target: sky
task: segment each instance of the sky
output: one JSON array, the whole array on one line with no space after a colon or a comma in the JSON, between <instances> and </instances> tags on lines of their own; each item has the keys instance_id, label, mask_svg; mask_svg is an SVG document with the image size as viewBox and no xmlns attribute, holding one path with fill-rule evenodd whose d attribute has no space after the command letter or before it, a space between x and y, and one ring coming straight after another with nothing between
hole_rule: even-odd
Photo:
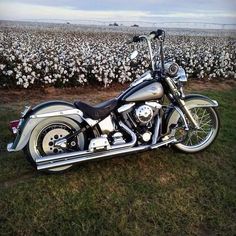
<instances>
[{"instance_id":1,"label":"sky","mask_svg":"<svg viewBox=\"0 0 236 236\"><path fill-rule=\"evenodd\" d=\"M71 23L82 20L93 20L111 22L116 21L120 22L124 21L135 22L153 22L157 23L166 22L184 24L182 23L195 22L199 24L201 22L227 24L236 24L236 0L154 0L72 0L0 0L0 20L14 20L47 21L51 22L60 21L71 21Z\"/></svg>"}]
</instances>

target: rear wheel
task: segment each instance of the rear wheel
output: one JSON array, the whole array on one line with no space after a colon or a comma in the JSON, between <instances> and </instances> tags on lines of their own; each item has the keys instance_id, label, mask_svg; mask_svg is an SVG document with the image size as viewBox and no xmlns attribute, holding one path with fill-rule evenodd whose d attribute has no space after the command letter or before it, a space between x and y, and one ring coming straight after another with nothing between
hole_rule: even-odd
<instances>
[{"instance_id":1,"label":"rear wheel","mask_svg":"<svg viewBox=\"0 0 236 236\"><path fill-rule=\"evenodd\" d=\"M184 152L189 153L195 153L203 150L211 145L217 136L219 129L220 125L219 116L216 109L212 107L194 107L190 109L190 111L195 120L198 122L200 129L196 129L190 127L190 128L185 137L182 141L176 144L175 145L176 148ZM178 126L181 127L182 123L182 118L179 118L178 122ZM175 136L176 136L177 140L181 138L180 136L179 138L177 132Z\"/></svg>"},{"instance_id":2,"label":"rear wheel","mask_svg":"<svg viewBox=\"0 0 236 236\"><path fill-rule=\"evenodd\" d=\"M69 134L74 130L78 130L81 126L71 119L64 117L54 117L45 120L38 124L33 131L30 137L26 151L27 151L28 160L35 166L35 159L43 158L47 156L65 153L78 149L80 150L84 150L85 144L85 137L83 133L81 133L71 141L70 148L64 148L58 147L54 145L55 141L62 139ZM61 167L53 168L46 171L48 172L60 172L68 169L73 165L67 165Z\"/></svg>"}]
</instances>

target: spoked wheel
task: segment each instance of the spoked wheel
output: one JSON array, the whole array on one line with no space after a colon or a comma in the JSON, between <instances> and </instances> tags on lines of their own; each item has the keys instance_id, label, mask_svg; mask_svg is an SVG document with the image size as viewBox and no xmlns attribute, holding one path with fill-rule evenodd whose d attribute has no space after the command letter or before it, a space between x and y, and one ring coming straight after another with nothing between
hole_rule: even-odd
<instances>
[{"instance_id":1,"label":"spoked wheel","mask_svg":"<svg viewBox=\"0 0 236 236\"><path fill-rule=\"evenodd\" d=\"M36 159L43 158L47 156L53 155L70 152L78 150L84 150L85 144L85 137L83 133L81 133L67 144L67 148L63 148L60 146L56 146L55 143L58 140L62 139L69 134L74 130L78 130L80 128L78 124L69 118L60 117L58 118L51 118L41 122L36 126L31 135L28 145L27 149L28 157L29 161L34 164ZM63 171L68 169L73 165L67 165L65 166L49 169L48 172L58 172Z\"/></svg>"},{"instance_id":2,"label":"spoked wheel","mask_svg":"<svg viewBox=\"0 0 236 236\"><path fill-rule=\"evenodd\" d=\"M190 127L190 129L186 134L183 140L179 143L175 144L175 147L183 152L192 153L198 152L203 150L213 143L213 142L217 136L219 129L220 124L219 119L218 113L217 112L214 108L210 107L196 107L190 109L191 113L196 121L197 121L200 127L198 130ZM178 122L178 126L180 127L182 122L180 117ZM178 141L178 135L180 134L176 134L176 137Z\"/></svg>"}]
</instances>

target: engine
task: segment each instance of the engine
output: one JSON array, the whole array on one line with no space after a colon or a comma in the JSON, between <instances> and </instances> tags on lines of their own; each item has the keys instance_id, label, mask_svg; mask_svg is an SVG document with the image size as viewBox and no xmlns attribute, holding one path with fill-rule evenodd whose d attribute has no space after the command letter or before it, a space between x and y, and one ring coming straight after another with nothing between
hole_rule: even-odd
<instances>
[{"instance_id":1,"label":"engine","mask_svg":"<svg viewBox=\"0 0 236 236\"><path fill-rule=\"evenodd\" d=\"M162 106L157 102L145 102L145 104L139 105L137 107L137 104L133 110L132 115L132 116L136 122L138 124L142 126L150 126L150 123L152 123L153 119L157 114L159 110Z\"/></svg>"},{"instance_id":2,"label":"engine","mask_svg":"<svg viewBox=\"0 0 236 236\"><path fill-rule=\"evenodd\" d=\"M150 106L146 105L140 105L142 106L137 107L134 112L134 114L136 122L142 125L147 125L153 118L153 114L154 116L153 110Z\"/></svg>"},{"instance_id":3,"label":"engine","mask_svg":"<svg viewBox=\"0 0 236 236\"><path fill-rule=\"evenodd\" d=\"M153 129L155 118L159 111L159 110L162 106L157 102L145 102L144 104L136 105L127 113L125 115L127 118L128 123L130 123L130 126L134 126L133 127L139 135L139 140L142 142L146 142L150 141L151 138L153 133Z\"/></svg>"},{"instance_id":4,"label":"engine","mask_svg":"<svg viewBox=\"0 0 236 236\"><path fill-rule=\"evenodd\" d=\"M120 122L116 120L116 116L112 115L112 114L100 122L99 123L100 129L102 133L101 137L91 140L90 150L94 151L94 147L95 148L100 150L100 145L104 149L109 149L110 147L104 144L109 144L114 146L119 145L126 145L126 143L131 142L134 137L132 137L132 131L136 135L139 142L142 143L148 143L151 139L154 132L154 128L156 123L156 118L162 105L157 102L144 102L142 103L128 103L122 106L117 110L123 117L122 121L125 125L117 124ZM127 128L125 128L126 124Z\"/></svg>"}]
</instances>

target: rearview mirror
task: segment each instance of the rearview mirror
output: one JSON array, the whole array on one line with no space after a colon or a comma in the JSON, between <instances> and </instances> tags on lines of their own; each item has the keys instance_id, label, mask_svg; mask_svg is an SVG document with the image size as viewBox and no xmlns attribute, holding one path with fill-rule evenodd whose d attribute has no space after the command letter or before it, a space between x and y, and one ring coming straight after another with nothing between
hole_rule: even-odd
<instances>
[{"instance_id":1,"label":"rearview mirror","mask_svg":"<svg viewBox=\"0 0 236 236\"><path fill-rule=\"evenodd\" d=\"M130 56L131 61L132 60L135 59L138 55L138 51L136 50L132 52Z\"/></svg>"}]
</instances>

